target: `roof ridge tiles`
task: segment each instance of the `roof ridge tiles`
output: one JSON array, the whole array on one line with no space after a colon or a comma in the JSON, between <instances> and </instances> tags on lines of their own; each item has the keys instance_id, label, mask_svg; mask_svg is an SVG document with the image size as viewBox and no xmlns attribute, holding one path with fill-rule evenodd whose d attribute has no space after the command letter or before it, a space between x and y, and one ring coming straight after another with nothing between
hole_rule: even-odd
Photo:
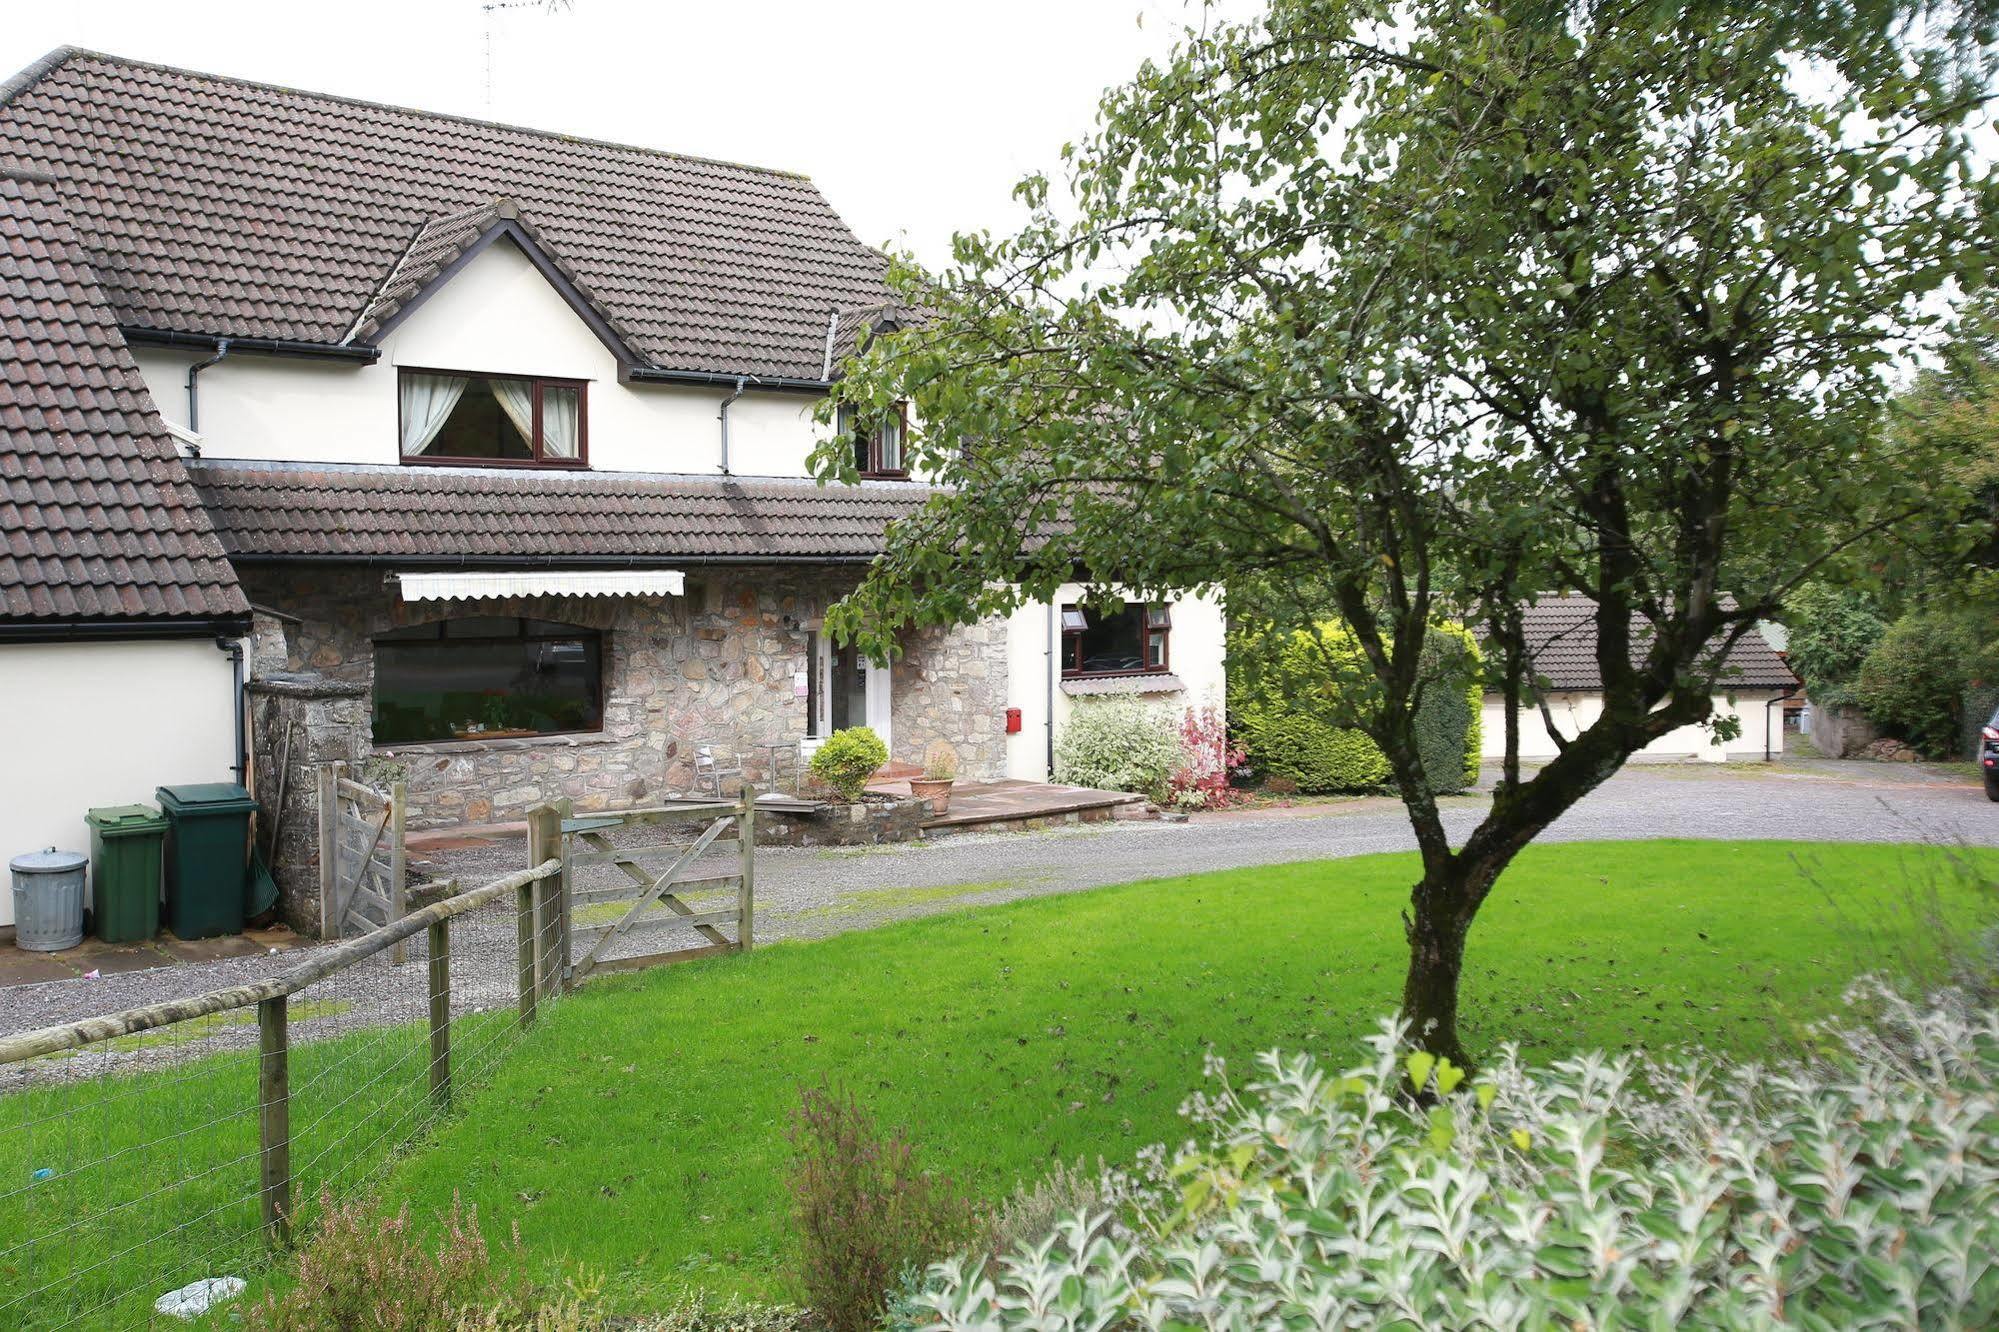
<instances>
[{"instance_id":1,"label":"roof ridge tiles","mask_svg":"<svg viewBox=\"0 0 1999 1332\"><path fill-rule=\"evenodd\" d=\"M78 45L64 43L0 83L0 107L5 107L17 96L60 67L75 59L92 59L131 68L332 103L366 110L390 112L483 129L519 133L562 143L638 153L671 160L739 170L762 176L810 182L809 173L601 138L322 91L145 60Z\"/></svg>"}]
</instances>

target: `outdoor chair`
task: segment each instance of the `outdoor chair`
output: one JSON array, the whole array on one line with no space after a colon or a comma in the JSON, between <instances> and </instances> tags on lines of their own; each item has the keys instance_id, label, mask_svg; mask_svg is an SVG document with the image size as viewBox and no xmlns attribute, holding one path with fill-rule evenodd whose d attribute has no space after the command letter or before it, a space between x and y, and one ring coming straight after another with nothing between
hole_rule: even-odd
<instances>
[{"instance_id":1,"label":"outdoor chair","mask_svg":"<svg viewBox=\"0 0 1999 1332\"><path fill-rule=\"evenodd\" d=\"M718 799L726 798L725 783L728 778L734 777L740 782L744 771L731 743L720 741L697 741L694 748L694 787L697 792L706 792Z\"/></svg>"}]
</instances>

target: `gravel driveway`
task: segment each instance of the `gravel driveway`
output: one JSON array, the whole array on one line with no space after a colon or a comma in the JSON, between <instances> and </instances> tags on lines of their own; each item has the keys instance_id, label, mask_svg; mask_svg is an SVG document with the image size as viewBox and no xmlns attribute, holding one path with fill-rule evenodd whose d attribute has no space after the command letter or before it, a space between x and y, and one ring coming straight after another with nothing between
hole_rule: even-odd
<instances>
[{"instance_id":1,"label":"gravel driveway","mask_svg":"<svg viewBox=\"0 0 1999 1332\"><path fill-rule=\"evenodd\" d=\"M915 845L857 849L772 849L758 853L758 941L819 937L940 911L1162 876L1411 848L1414 844L1399 802L1382 796L1337 802L1198 816L1185 823L1110 823L1036 833L964 834ZM1637 765L1627 768L1561 819L1543 840L1570 841L1667 837L1930 842L1999 845L1999 805L1988 803L1975 776L1915 765L1789 759L1776 765ZM232 984L291 967L305 954L297 952L0 990L0 1032L9 1032ZM505 840L436 857L446 872L474 885L523 867L522 843ZM493 986L479 1001L502 1001L511 933L495 920L490 937L466 954L492 959L475 970ZM1452 834L1461 838L1478 821L1487 797L1474 794L1443 801ZM401 989L420 964L395 971Z\"/></svg>"},{"instance_id":2,"label":"gravel driveway","mask_svg":"<svg viewBox=\"0 0 1999 1332\"><path fill-rule=\"evenodd\" d=\"M920 844L862 849L770 849L757 855L757 929L759 941L819 937L934 912L1161 876L1414 848L1401 802L1388 796L1337 802L1196 816L1185 823L1106 823L1035 833L962 834ZM1571 841L1675 837L1698 838L1938 842L1999 845L1999 806L1988 802L1976 777L1915 765L1791 759L1774 765L1632 765L1565 815L1542 840ZM506 843L450 855L448 871L472 883L518 869L519 846ZM1465 836L1482 815L1488 797L1475 794L1443 800L1453 837Z\"/></svg>"}]
</instances>

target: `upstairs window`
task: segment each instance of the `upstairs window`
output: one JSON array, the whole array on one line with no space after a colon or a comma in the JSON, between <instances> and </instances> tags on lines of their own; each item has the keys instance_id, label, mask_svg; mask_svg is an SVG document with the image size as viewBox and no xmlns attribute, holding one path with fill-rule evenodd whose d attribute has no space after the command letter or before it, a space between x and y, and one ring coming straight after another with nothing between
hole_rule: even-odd
<instances>
[{"instance_id":1,"label":"upstairs window","mask_svg":"<svg viewBox=\"0 0 1999 1332\"><path fill-rule=\"evenodd\" d=\"M851 441L857 471L866 478L902 478L908 475L904 449L907 421L906 404L899 403L870 427L865 427L852 406L840 406L837 426L840 436Z\"/></svg>"},{"instance_id":2,"label":"upstairs window","mask_svg":"<svg viewBox=\"0 0 1999 1332\"><path fill-rule=\"evenodd\" d=\"M432 463L470 462L505 465L583 466L588 456L584 385L581 381L402 370L399 381L401 454L405 462Z\"/></svg>"},{"instance_id":3,"label":"upstairs window","mask_svg":"<svg viewBox=\"0 0 1999 1332\"><path fill-rule=\"evenodd\" d=\"M1145 606L1128 604L1118 611L1109 612L1078 605L1063 606L1061 616L1063 639L1063 674L1070 676L1163 672L1169 669L1170 609L1164 604Z\"/></svg>"},{"instance_id":4,"label":"upstairs window","mask_svg":"<svg viewBox=\"0 0 1999 1332\"><path fill-rule=\"evenodd\" d=\"M377 745L516 738L602 728L602 636L595 630L555 622L505 617L476 617L442 621L390 631L374 640L373 739Z\"/></svg>"}]
</instances>

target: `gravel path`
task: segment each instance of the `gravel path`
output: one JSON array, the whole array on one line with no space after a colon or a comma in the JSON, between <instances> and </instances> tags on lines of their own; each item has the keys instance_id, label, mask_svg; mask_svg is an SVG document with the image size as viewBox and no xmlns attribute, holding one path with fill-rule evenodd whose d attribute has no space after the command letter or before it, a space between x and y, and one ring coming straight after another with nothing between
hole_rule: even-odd
<instances>
[{"instance_id":1,"label":"gravel path","mask_svg":"<svg viewBox=\"0 0 1999 1332\"><path fill-rule=\"evenodd\" d=\"M1331 803L1199 816L1186 823L1112 823L1026 834L965 834L908 846L838 850L774 849L758 853L758 941L820 937L934 912L1161 876L1410 848L1414 845L1399 801L1371 797ZM1543 840L1572 841L1665 837L1928 842L1999 845L1999 806L1987 802L1975 775L1917 766L1792 759L1775 765L1630 766L1567 814ZM305 954L297 952L0 990L0 1032L15 1031L246 981L292 966ZM454 983L468 1003L499 1004L511 1001L512 915L501 909L454 951ZM420 950L406 966L359 970L349 985L326 984L327 996L394 1021L405 1004L378 1002L383 988L420 994ZM511 839L438 857L446 871L473 885L521 868L522 846ZM1487 801L1477 794L1445 800L1447 824L1458 838L1475 825Z\"/></svg>"},{"instance_id":2,"label":"gravel path","mask_svg":"<svg viewBox=\"0 0 1999 1332\"><path fill-rule=\"evenodd\" d=\"M757 855L758 941L819 937L933 912L1169 875L1414 848L1401 803L1387 796L1337 802L1197 816L1182 825L1152 822L1097 824L1038 833L964 834L912 845L853 849L771 849ZM1795 760L1772 765L1633 765L1567 813L1543 840L1576 841L1666 837L1999 844L1999 806L1987 801L1976 778L1917 765ZM509 843L451 854L449 871L470 882L512 871L522 853ZM1443 801L1453 837L1464 837L1482 816L1488 797L1476 794Z\"/></svg>"}]
</instances>

